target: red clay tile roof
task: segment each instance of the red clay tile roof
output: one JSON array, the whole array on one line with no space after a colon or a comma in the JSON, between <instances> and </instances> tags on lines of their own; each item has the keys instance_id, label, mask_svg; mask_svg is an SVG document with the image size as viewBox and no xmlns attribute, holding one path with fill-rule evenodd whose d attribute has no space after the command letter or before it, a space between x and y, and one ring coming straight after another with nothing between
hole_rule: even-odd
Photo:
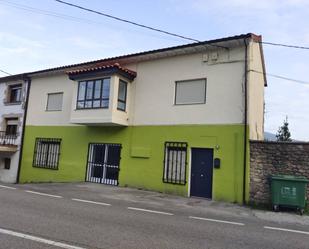
<instances>
[{"instance_id":1,"label":"red clay tile roof","mask_svg":"<svg viewBox=\"0 0 309 249\"><path fill-rule=\"evenodd\" d=\"M256 42L261 42L261 36L256 35L251 33L244 34L217 39L202 42L198 42L182 45L171 47L164 48L137 53L124 55L91 61L63 66L46 69L30 72L13 75L10 76L0 77L0 82L3 82L11 80L20 79L33 76L34 75L47 73L69 69L71 68L82 67L93 65L97 66L99 64L104 63L106 64L115 63L115 61L120 60L132 58L136 58L136 57L150 54L154 54L162 52L169 51L202 45L213 44L223 42L240 39L245 39L250 38Z\"/></svg>"},{"instance_id":2,"label":"red clay tile roof","mask_svg":"<svg viewBox=\"0 0 309 249\"><path fill-rule=\"evenodd\" d=\"M106 69L115 69L115 68L119 70L132 76L132 77L136 77L136 72L126 68L122 67L121 67L119 63L113 63L115 64L100 65L96 64L95 66L87 67L88 66L81 67L75 70L71 71L67 71L66 73L70 75L76 75L78 74L91 72L98 71Z\"/></svg>"}]
</instances>

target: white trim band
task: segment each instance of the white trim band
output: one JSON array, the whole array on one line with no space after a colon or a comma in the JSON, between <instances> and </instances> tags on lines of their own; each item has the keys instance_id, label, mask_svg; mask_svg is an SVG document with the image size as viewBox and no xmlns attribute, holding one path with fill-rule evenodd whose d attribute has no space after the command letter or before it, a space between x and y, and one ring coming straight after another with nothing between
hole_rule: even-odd
<instances>
[{"instance_id":1,"label":"white trim band","mask_svg":"<svg viewBox=\"0 0 309 249\"><path fill-rule=\"evenodd\" d=\"M274 227L264 226L265 229L275 230L288 232L297 233L309 235L309 232L305 231L297 230L289 229Z\"/></svg>"},{"instance_id":2,"label":"white trim band","mask_svg":"<svg viewBox=\"0 0 309 249\"><path fill-rule=\"evenodd\" d=\"M132 210L146 212L159 214L166 215L170 215L168 216L174 215L174 214L166 212L159 211L146 209L141 208L129 207L127 208L130 210Z\"/></svg>"},{"instance_id":3,"label":"white trim band","mask_svg":"<svg viewBox=\"0 0 309 249\"><path fill-rule=\"evenodd\" d=\"M110 206L112 205L108 203L98 202L87 200L73 198L70 200L80 202L93 204L106 206Z\"/></svg>"},{"instance_id":4,"label":"white trim band","mask_svg":"<svg viewBox=\"0 0 309 249\"><path fill-rule=\"evenodd\" d=\"M246 225L243 223L235 222L231 221L221 220L206 218L201 217L189 216L190 219L194 219L208 221L220 223L230 224L235 225L242 226Z\"/></svg>"},{"instance_id":5,"label":"white trim band","mask_svg":"<svg viewBox=\"0 0 309 249\"><path fill-rule=\"evenodd\" d=\"M57 198L64 198L61 196L48 194L44 193L38 192L33 191L25 190L25 192L38 195L50 197Z\"/></svg>"},{"instance_id":6,"label":"white trim band","mask_svg":"<svg viewBox=\"0 0 309 249\"><path fill-rule=\"evenodd\" d=\"M10 189L15 190L16 188L8 186L2 185L0 185L1 188Z\"/></svg>"},{"instance_id":7,"label":"white trim band","mask_svg":"<svg viewBox=\"0 0 309 249\"><path fill-rule=\"evenodd\" d=\"M67 244L50 240L39 237L26 234L12 231L11 230L1 229L0 227L0 233L4 234L21 238L34 241L37 242L46 244L62 248L67 249L86 249L84 248Z\"/></svg>"}]
</instances>

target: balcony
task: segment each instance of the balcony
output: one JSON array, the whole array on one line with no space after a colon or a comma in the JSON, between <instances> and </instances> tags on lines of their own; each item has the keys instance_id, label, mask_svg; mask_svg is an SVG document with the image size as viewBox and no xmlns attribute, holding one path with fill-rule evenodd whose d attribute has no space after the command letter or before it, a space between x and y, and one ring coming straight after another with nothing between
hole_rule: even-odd
<instances>
[{"instance_id":1,"label":"balcony","mask_svg":"<svg viewBox=\"0 0 309 249\"><path fill-rule=\"evenodd\" d=\"M0 152L9 152L13 153L17 151L17 135L8 134L7 135L5 131L0 131Z\"/></svg>"}]
</instances>

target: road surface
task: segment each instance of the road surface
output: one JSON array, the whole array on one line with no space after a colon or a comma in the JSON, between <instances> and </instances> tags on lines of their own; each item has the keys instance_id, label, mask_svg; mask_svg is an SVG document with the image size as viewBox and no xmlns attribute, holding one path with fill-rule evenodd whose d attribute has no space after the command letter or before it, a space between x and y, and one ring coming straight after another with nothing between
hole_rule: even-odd
<instances>
[{"instance_id":1,"label":"road surface","mask_svg":"<svg viewBox=\"0 0 309 249\"><path fill-rule=\"evenodd\" d=\"M68 248L72 249L97 248L130 248L134 249L187 248L214 248L232 249L249 248L264 249L271 248L290 249L294 248L303 249L309 248L309 227L306 223L309 217L295 217L301 222L285 222L263 219L251 214L251 211L243 207L224 205L213 202L190 198L173 197L155 193L107 186L95 184L82 183L78 184L52 184L0 185L0 249L35 248Z\"/></svg>"}]
</instances>

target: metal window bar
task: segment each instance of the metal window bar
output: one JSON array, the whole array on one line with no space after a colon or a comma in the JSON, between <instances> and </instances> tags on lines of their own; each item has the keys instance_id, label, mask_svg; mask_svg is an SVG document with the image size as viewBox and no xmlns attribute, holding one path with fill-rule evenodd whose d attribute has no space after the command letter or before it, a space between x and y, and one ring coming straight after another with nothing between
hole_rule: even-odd
<instances>
[{"instance_id":1,"label":"metal window bar","mask_svg":"<svg viewBox=\"0 0 309 249\"><path fill-rule=\"evenodd\" d=\"M86 175L85 179L87 182L91 182L104 184L111 185L118 185L119 183L118 179L120 167L120 160L121 144L96 143L90 143L88 149L88 157ZM111 152L119 152L116 155ZM113 157L116 156L117 158Z\"/></svg>"},{"instance_id":2,"label":"metal window bar","mask_svg":"<svg viewBox=\"0 0 309 249\"><path fill-rule=\"evenodd\" d=\"M58 170L59 163L60 151L61 139L59 138L36 138L35 146L34 148L33 167L44 168L49 169Z\"/></svg>"},{"instance_id":3,"label":"metal window bar","mask_svg":"<svg viewBox=\"0 0 309 249\"><path fill-rule=\"evenodd\" d=\"M186 183L186 179L187 157L187 150L188 144L185 142L165 142L164 153L163 182L166 183L185 185Z\"/></svg>"},{"instance_id":4,"label":"metal window bar","mask_svg":"<svg viewBox=\"0 0 309 249\"><path fill-rule=\"evenodd\" d=\"M17 134L6 134L6 132L4 131L0 131L0 145L10 146L15 145L16 145Z\"/></svg>"}]
</instances>

